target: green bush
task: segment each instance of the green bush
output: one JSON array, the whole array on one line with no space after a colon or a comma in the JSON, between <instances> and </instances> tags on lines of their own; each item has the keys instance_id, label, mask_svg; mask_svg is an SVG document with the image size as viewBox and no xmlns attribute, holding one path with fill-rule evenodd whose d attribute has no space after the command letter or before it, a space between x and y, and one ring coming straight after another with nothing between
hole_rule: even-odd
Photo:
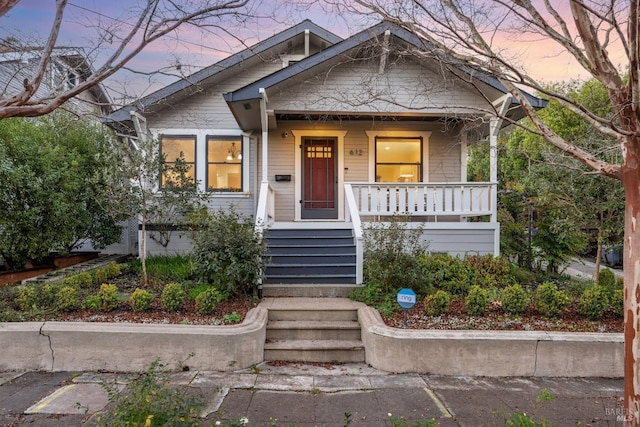
<instances>
[{"instance_id":1,"label":"green bush","mask_svg":"<svg viewBox=\"0 0 640 427\"><path fill-rule=\"evenodd\" d=\"M105 427L154 426L193 427L201 426L201 422L197 418L200 411L204 406L202 395L191 393L188 386L179 386L171 385L169 374L163 371L164 366L157 360L152 362L148 369L128 384L128 393L121 393L117 387L105 383L104 386L110 402L105 411L98 413L95 417L96 426Z\"/></svg>"},{"instance_id":2,"label":"green bush","mask_svg":"<svg viewBox=\"0 0 640 427\"><path fill-rule=\"evenodd\" d=\"M86 303L88 308L96 310L110 311L116 308L120 302L118 294L117 286L113 284L105 284L107 283L101 285L100 289L97 294L88 297Z\"/></svg>"},{"instance_id":3,"label":"green bush","mask_svg":"<svg viewBox=\"0 0 640 427\"><path fill-rule=\"evenodd\" d=\"M114 261L111 261L106 268L106 273L108 277L109 278L113 278L118 276L121 275L121 270L119 265Z\"/></svg>"},{"instance_id":4,"label":"green bush","mask_svg":"<svg viewBox=\"0 0 640 427\"><path fill-rule=\"evenodd\" d=\"M425 277L430 277L431 285L436 289L445 290L454 295L466 295L471 285L469 278L469 273L465 264L460 258L444 254L427 254L418 258L421 274Z\"/></svg>"},{"instance_id":5,"label":"green bush","mask_svg":"<svg viewBox=\"0 0 640 427\"><path fill-rule=\"evenodd\" d=\"M18 290L18 294L16 298L16 302L19 308L24 311L32 310L37 308L38 298L36 290L33 286L21 286Z\"/></svg>"},{"instance_id":6,"label":"green bush","mask_svg":"<svg viewBox=\"0 0 640 427\"><path fill-rule=\"evenodd\" d=\"M165 285L161 295L161 303L165 310L171 312L175 312L181 309L183 305L186 294L182 287L179 283L170 283Z\"/></svg>"},{"instance_id":7,"label":"green bush","mask_svg":"<svg viewBox=\"0 0 640 427\"><path fill-rule=\"evenodd\" d=\"M223 322L226 324L231 324L238 323L242 320L242 316L239 313L235 312L230 313L232 314L227 314L223 316Z\"/></svg>"},{"instance_id":8,"label":"green bush","mask_svg":"<svg viewBox=\"0 0 640 427\"><path fill-rule=\"evenodd\" d=\"M215 288L211 287L196 295L198 296L195 299L195 309L197 314L202 316L205 315L209 315L213 313L217 305L222 299L220 294Z\"/></svg>"},{"instance_id":9,"label":"green bush","mask_svg":"<svg viewBox=\"0 0 640 427\"><path fill-rule=\"evenodd\" d=\"M470 289L468 294L465 300L465 308L468 315L475 316L479 316L483 315L487 308L488 302L488 295L487 290L477 285L473 285Z\"/></svg>"},{"instance_id":10,"label":"green bush","mask_svg":"<svg viewBox=\"0 0 640 427\"><path fill-rule=\"evenodd\" d=\"M76 310L80 305L79 301L79 297L77 288L70 286L63 286L57 293L55 301L55 305L56 309L65 312Z\"/></svg>"},{"instance_id":11,"label":"green bush","mask_svg":"<svg viewBox=\"0 0 640 427\"><path fill-rule=\"evenodd\" d=\"M130 295L129 302L134 312L143 312L148 310L152 301L154 297L149 291L140 288L136 288L136 290Z\"/></svg>"},{"instance_id":12,"label":"green bush","mask_svg":"<svg viewBox=\"0 0 640 427\"><path fill-rule=\"evenodd\" d=\"M59 290L60 289L58 285L50 283L46 283L41 286L39 290L38 303L41 307L53 307L56 302L56 297Z\"/></svg>"},{"instance_id":13,"label":"green bush","mask_svg":"<svg viewBox=\"0 0 640 427\"><path fill-rule=\"evenodd\" d=\"M424 300L424 305L427 315L432 316L439 316L445 313L449 310L451 297L449 293L442 290L437 290L434 294L427 296Z\"/></svg>"},{"instance_id":14,"label":"green bush","mask_svg":"<svg viewBox=\"0 0 640 427\"><path fill-rule=\"evenodd\" d=\"M219 289L229 294L251 295L257 289L257 285L263 276L266 264L267 247L262 235L255 230L255 225L251 219L238 213L232 207L227 210L220 209L210 214L205 208L190 216L194 231L191 235L193 246L194 273L197 279L206 283L222 283L229 284L229 289Z\"/></svg>"},{"instance_id":15,"label":"green bush","mask_svg":"<svg viewBox=\"0 0 640 427\"><path fill-rule=\"evenodd\" d=\"M571 301L566 292L559 290L555 284L551 282L545 282L536 289L534 296L534 302L539 313L548 318L555 317L563 313Z\"/></svg>"},{"instance_id":16,"label":"green bush","mask_svg":"<svg viewBox=\"0 0 640 427\"><path fill-rule=\"evenodd\" d=\"M604 268L599 272L598 281L598 285L602 287L605 292L606 292L608 297L612 296L614 291L616 288L616 280L614 272L608 268Z\"/></svg>"},{"instance_id":17,"label":"green bush","mask_svg":"<svg viewBox=\"0 0 640 427\"><path fill-rule=\"evenodd\" d=\"M93 278L91 274L87 272L83 272L68 277L63 280L62 285L65 286L72 286L78 288L86 288L90 287L93 283Z\"/></svg>"},{"instance_id":18,"label":"green bush","mask_svg":"<svg viewBox=\"0 0 640 427\"><path fill-rule=\"evenodd\" d=\"M584 291L578 302L578 311L581 315L593 320L601 319L609 305L609 299L607 290L602 285L596 285Z\"/></svg>"},{"instance_id":19,"label":"green bush","mask_svg":"<svg viewBox=\"0 0 640 427\"><path fill-rule=\"evenodd\" d=\"M529 301L526 291L525 292L519 284L507 286L501 293L500 298L502 308L506 314L517 315L523 313L527 306Z\"/></svg>"},{"instance_id":20,"label":"green bush","mask_svg":"<svg viewBox=\"0 0 640 427\"><path fill-rule=\"evenodd\" d=\"M613 311L617 316L622 317L624 316L624 289L616 289L613 294L611 301L611 306Z\"/></svg>"},{"instance_id":21,"label":"green bush","mask_svg":"<svg viewBox=\"0 0 640 427\"><path fill-rule=\"evenodd\" d=\"M99 268L94 271L94 283L98 285L100 285L106 283L108 279L107 270L102 268Z\"/></svg>"},{"instance_id":22,"label":"green bush","mask_svg":"<svg viewBox=\"0 0 640 427\"><path fill-rule=\"evenodd\" d=\"M505 259L493 257L492 255L485 255L481 256L466 256L463 261L466 269L469 273L468 277L468 281L485 289L490 289L495 287L499 288L503 288L513 282L511 275L511 269L509 261Z\"/></svg>"}]
</instances>

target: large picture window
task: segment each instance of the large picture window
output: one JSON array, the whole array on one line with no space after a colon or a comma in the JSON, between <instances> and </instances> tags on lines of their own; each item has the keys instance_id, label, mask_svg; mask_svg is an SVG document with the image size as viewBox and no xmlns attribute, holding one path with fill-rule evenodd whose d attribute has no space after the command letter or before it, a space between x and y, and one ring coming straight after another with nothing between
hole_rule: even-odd
<instances>
[{"instance_id":1,"label":"large picture window","mask_svg":"<svg viewBox=\"0 0 640 427\"><path fill-rule=\"evenodd\" d=\"M207 189L213 191L242 192L242 149L243 151L242 137L217 137L209 136L207 139Z\"/></svg>"},{"instance_id":2,"label":"large picture window","mask_svg":"<svg viewBox=\"0 0 640 427\"><path fill-rule=\"evenodd\" d=\"M196 167L196 136L184 136L162 135L160 142L161 155L164 156L165 161L161 185L164 189L168 186L178 186L182 187L187 185L191 186L195 185Z\"/></svg>"},{"instance_id":3,"label":"large picture window","mask_svg":"<svg viewBox=\"0 0 640 427\"><path fill-rule=\"evenodd\" d=\"M375 150L376 154L375 175L377 182L422 182L422 138L406 138L376 137L375 141L376 145Z\"/></svg>"}]
</instances>

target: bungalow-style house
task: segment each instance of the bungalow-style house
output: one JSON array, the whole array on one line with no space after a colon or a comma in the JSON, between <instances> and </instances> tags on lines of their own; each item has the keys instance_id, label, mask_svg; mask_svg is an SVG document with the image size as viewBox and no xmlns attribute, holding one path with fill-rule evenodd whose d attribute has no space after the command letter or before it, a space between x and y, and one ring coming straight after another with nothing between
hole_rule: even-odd
<instances>
[{"instance_id":1,"label":"bungalow-style house","mask_svg":"<svg viewBox=\"0 0 640 427\"><path fill-rule=\"evenodd\" d=\"M521 113L497 79L449 63L443 64L424 42L405 29L385 21L344 40L308 20L163 88L108 117L111 125L134 138L154 137L169 161L182 152L202 190L209 192L211 209L223 209L233 204L237 211L255 218L257 228L266 230L271 257L265 283L362 283L362 236L371 221L384 221L394 214L407 214L423 226L423 235L430 251L456 255L477 254L499 255L499 226L496 213L496 161L492 158L491 182L466 182L467 145L489 136L495 148L496 134L501 125L494 112L508 112L516 120ZM181 250L190 242L180 235L169 250ZM149 254L165 249L147 241ZM531 96L533 106L544 107L543 101Z\"/></svg>"}]
</instances>

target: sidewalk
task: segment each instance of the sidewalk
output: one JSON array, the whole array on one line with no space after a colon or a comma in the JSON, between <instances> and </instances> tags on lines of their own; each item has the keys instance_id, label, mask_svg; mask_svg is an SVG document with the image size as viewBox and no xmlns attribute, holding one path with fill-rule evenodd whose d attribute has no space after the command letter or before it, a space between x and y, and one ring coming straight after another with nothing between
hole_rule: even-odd
<instances>
[{"instance_id":1,"label":"sidewalk","mask_svg":"<svg viewBox=\"0 0 640 427\"><path fill-rule=\"evenodd\" d=\"M414 374L395 375L373 369L364 364L323 365L288 364L284 366L261 364L253 369L234 372L181 372L172 374L172 384L188 386L206 398L206 407L202 414L202 425L216 425L217 420L222 422L247 417L249 426L344 426L347 412L352 426L392 426L394 417L403 417L412 425L417 421L435 419L442 426L502 426L513 411L519 410L530 415L537 421L545 419L557 426L585 425L596 426L622 425L615 420L622 412L623 379L446 377ZM105 373L41 372L0 372L0 426L74 426L91 425L91 416L109 403L101 382L105 381L124 389L128 376ZM546 402L535 402L542 393L554 398Z\"/></svg>"}]
</instances>

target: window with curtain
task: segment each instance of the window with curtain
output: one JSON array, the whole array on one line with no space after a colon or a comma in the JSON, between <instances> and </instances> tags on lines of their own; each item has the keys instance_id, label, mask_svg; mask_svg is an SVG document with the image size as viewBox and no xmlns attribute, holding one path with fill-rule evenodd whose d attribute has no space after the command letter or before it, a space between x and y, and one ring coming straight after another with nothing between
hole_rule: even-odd
<instances>
[{"instance_id":1,"label":"window with curtain","mask_svg":"<svg viewBox=\"0 0 640 427\"><path fill-rule=\"evenodd\" d=\"M207 189L211 191L232 192L242 192L242 157L243 145L241 136L227 137L207 136Z\"/></svg>"},{"instance_id":2,"label":"window with curtain","mask_svg":"<svg viewBox=\"0 0 640 427\"><path fill-rule=\"evenodd\" d=\"M196 136L184 136L162 135L160 139L160 149L165 161L162 176L161 188L167 188L168 186L179 187L191 186L195 185L196 169Z\"/></svg>"},{"instance_id":3,"label":"window with curtain","mask_svg":"<svg viewBox=\"0 0 640 427\"><path fill-rule=\"evenodd\" d=\"M377 137L375 150L376 154L375 171L376 182L422 182L422 138L405 138Z\"/></svg>"}]
</instances>

